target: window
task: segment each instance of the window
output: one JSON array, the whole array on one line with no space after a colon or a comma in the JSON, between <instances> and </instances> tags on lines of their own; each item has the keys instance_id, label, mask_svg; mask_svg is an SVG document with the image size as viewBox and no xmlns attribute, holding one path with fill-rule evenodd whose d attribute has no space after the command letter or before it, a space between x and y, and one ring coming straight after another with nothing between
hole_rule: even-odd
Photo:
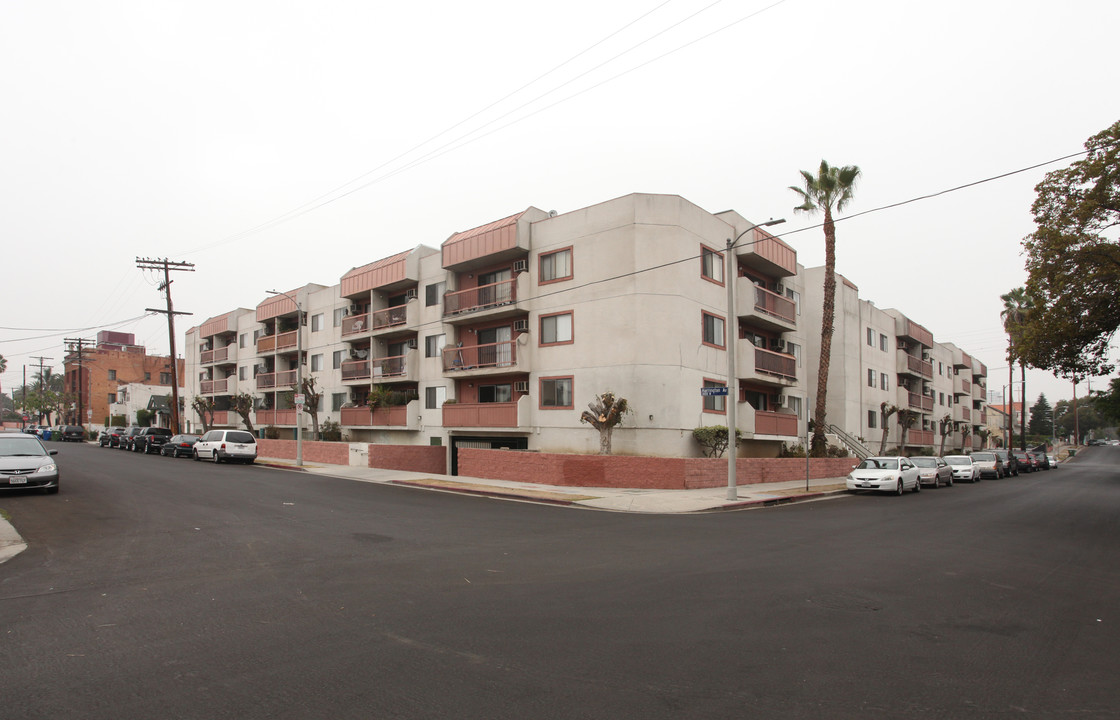
<instances>
[{"instance_id":1,"label":"window","mask_svg":"<svg viewBox=\"0 0 1120 720\"><path fill-rule=\"evenodd\" d=\"M323 324L324 315L322 313L311 316L311 332L318 332L322 330Z\"/></svg>"},{"instance_id":2,"label":"window","mask_svg":"<svg viewBox=\"0 0 1120 720\"><path fill-rule=\"evenodd\" d=\"M540 345L547 345L567 343L573 342L573 321L571 312L542 316L540 320Z\"/></svg>"},{"instance_id":3,"label":"window","mask_svg":"<svg viewBox=\"0 0 1120 720\"><path fill-rule=\"evenodd\" d=\"M331 398L331 408L332 412L337 412L341 410L342 406L346 403L347 397L347 393L332 393Z\"/></svg>"},{"instance_id":4,"label":"window","mask_svg":"<svg viewBox=\"0 0 1120 720\"><path fill-rule=\"evenodd\" d=\"M512 388L511 384L484 385L479 386L479 395L478 399L479 403L504 403L512 401Z\"/></svg>"},{"instance_id":5,"label":"window","mask_svg":"<svg viewBox=\"0 0 1120 720\"><path fill-rule=\"evenodd\" d=\"M253 341L255 345L258 341L261 333L261 329L257 329L253 331Z\"/></svg>"},{"instance_id":6,"label":"window","mask_svg":"<svg viewBox=\"0 0 1120 720\"><path fill-rule=\"evenodd\" d=\"M867 386L874 388L876 384L876 372L872 369L867 369Z\"/></svg>"},{"instance_id":7,"label":"window","mask_svg":"<svg viewBox=\"0 0 1120 720\"><path fill-rule=\"evenodd\" d=\"M239 381L243 381L247 380L247 367L243 366L238 368L238 377Z\"/></svg>"},{"instance_id":8,"label":"window","mask_svg":"<svg viewBox=\"0 0 1120 720\"><path fill-rule=\"evenodd\" d=\"M702 314L703 328L703 343L721 348L725 348L725 334L724 319L720 317L703 312Z\"/></svg>"},{"instance_id":9,"label":"window","mask_svg":"<svg viewBox=\"0 0 1120 720\"><path fill-rule=\"evenodd\" d=\"M247 333L243 333L239 335L239 348L245 348L247 341Z\"/></svg>"},{"instance_id":10,"label":"window","mask_svg":"<svg viewBox=\"0 0 1120 720\"><path fill-rule=\"evenodd\" d=\"M539 260L539 284L570 279L573 277L572 262L572 251L570 247L562 250L540 255Z\"/></svg>"},{"instance_id":11,"label":"window","mask_svg":"<svg viewBox=\"0 0 1120 720\"><path fill-rule=\"evenodd\" d=\"M425 409L441 409L444 403L446 396L446 387L442 386L434 386L425 389Z\"/></svg>"},{"instance_id":12,"label":"window","mask_svg":"<svg viewBox=\"0 0 1120 720\"><path fill-rule=\"evenodd\" d=\"M880 386L882 390L889 390L888 375L885 373L880 373Z\"/></svg>"},{"instance_id":13,"label":"window","mask_svg":"<svg viewBox=\"0 0 1120 720\"><path fill-rule=\"evenodd\" d=\"M108 393L108 403L113 404L117 402L117 397L116 393Z\"/></svg>"},{"instance_id":14,"label":"window","mask_svg":"<svg viewBox=\"0 0 1120 720\"><path fill-rule=\"evenodd\" d=\"M943 406L945 405L945 395L942 391L939 394L939 404Z\"/></svg>"},{"instance_id":15,"label":"window","mask_svg":"<svg viewBox=\"0 0 1120 720\"><path fill-rule=\"evenodd\" d=\"M796 314L799 315L801 314L800 297L800 293L791 289L787 287L786 290L786 297L794 301Z\"/></svg>"},{"instance_id":16,"label":"window","mask_svg":"<svg viewBox=\"0 0 1120 720\"><path fill-rule=\"evenodd\" d=\"M944 367L942 362L938 362L939 367L938 374L940 375L944 375Z\"/></svg>"},{"instance_id":17,"label":"window","mask_svg":"<svg viewBox=\"0 0 1120 720\"><path fill-rule=\"evenodd\" d=\"M323 354L316 354L311 356L311 372L316 372L322 370L323 358Z\"/></svg>"},{"instance_id":18,"label":"window","mask_svg":"<svg viewBox=\"0 0 1120 720\"><path fill-rule=\"evenodd\" d=\"M339 350L340 351L334 351L332 355L332 369L340 369L342 363L343 351Z\"/></svg>"},{"instance_id":19,"label":"window","mask_svg":"<svg viewBox=\"0 0 1120 720\"><path fill-rule=\"evenodd\" d=\"M769 407L769 395L765 393L744 388L741 391L741 399L746 402L756 411L767 411Z\"/></svg>"},{"instance_id":20,"label":"window","mask_svg":"<svg viewBox=\"0 0 1120 720\"><path fill-rule=\"evenodd\" d=\"M446 285L445 281L440 283L430 284L425 287L425 306L429 307L434 306L439 304L445 291Z\"/></svg>"},{"instance_id":21,"label":"window","mask_svg":"<svg viewBox=\"0 0 1120 720\"><path fill-rule=\"evenodd\" d=\"M795 357L797 360L798 367L801 367L801 346L797 344L787 341L786 348L787 346L787 352Z\"/></svg>"},{"instance_id":22,"label":"window","mask_svg":"<svg viewBox=\"0 0 1120 720\"><path fill-rule=\"evenodd\" d=\"M149 372L145 372L144 375L144 381L148 383L151 379L151 373Z\"/></svg>"},{"instance_id":23,"label":"window","mask_svg":"<svg viewBox=\"0 0 1120 720\"><path fill-rule=\"evenodd\" d=\"M425 358L440 357L446 344L446 338L445 334L425 336Z\"/></svg>"},{"instance_id":24,"label":"window","mask_svg":"<svg viewBox=\"0 0 1120 720\"><path fill-rule=\"evenodd\" d=\"M884 334L880 334L880 349L884 352L888 351L888 337Z\"/></svg>"},{"instance_id":25,"label":"window","mask_svg":"<svg viewBox=\"0 0 1120 720\"><path fill-rule=\"evenodd\" d=\"M170 385L172 382L171 372L160 372L160 378L159 383L163 385Z\"/></svg>"},{"instance_id":26,"label":"window","mask_svg":"<svg viewBox=\"0 0 1120 720\"><path fill-rule=\"evenodd\" d=\"M342 323L342 320L345 315L347 308L337 308L333 310L332 316L333 322L333 327L340 327Z\"/></svg>"},{"instance_id":27,"label":"window","mask_svg":"<svg viewBox=\"0 0 1120 720\"><path fill-rule=\"evenodd\" d=\"M874 346L874 342L875 334L872 328L868 327L866 330L867 336L867 344L872 347Z\"/></svg>"},{"instance_id":28,"label":"window","mask_svg":"<svg viewBox=\"0 0 1120 720\"><path fill-rule=\"evenodd\" d=\"M727 395L721 395L707 396L706 394L703 398L703 408L705 412L713 412L722 413L726 412L726 405ZM726 383L718 381L704 379L703 387L708 388L722 388L726 387Z\"/></svg>"},{"instance_id":29,"label":"window","mask_svg":"<svg viewBox=\"0 0 1120 720\"><path fill-rule=\"evenodd\" d=\"M724 260L723 255L705 246L701 246L701 273L702 277L711 281L722 284L724 277Z\"/></svg>"},{"instance_id":30,"label":"window","mask_svg":"<svg viewBox=\"0 0 1120 720\"><path fill-rule=\"evenodd\" d=\"M878 412L873 410L867 410L867 425L869 429L875 429L877 426Z\"/></svg>"},{"instance_id":31,"label":"window","mask_svg":"<svg viewBox=\"0 0 1120 720\"><path fill-rule=\"evenodd\" d=\"M800 419L802 418L802 398L794 396L787 396L787 406L795 412L796 416Z\"/></svg>"},{"instance_id":32,"label":"window","mask_svg":"<svg viewBox=\"0 0 1120 720\"><path fill-rule=\"evenodd\" d=\"M116 370L112 369L108 370L108 379L112 381L116 380L117 378L117 374Z\"/></svg>"},{"instance_id":33,"label":"window","mask_svg":"<svg viewBox=\"0 0 1120 720\"><path fill-rule=\"evenodd\" d=\"M541 378L540 383L540 407L544 408L565 409L573 409L573 377L557 377L555 378Z\"/></svg>"}]
</instances>

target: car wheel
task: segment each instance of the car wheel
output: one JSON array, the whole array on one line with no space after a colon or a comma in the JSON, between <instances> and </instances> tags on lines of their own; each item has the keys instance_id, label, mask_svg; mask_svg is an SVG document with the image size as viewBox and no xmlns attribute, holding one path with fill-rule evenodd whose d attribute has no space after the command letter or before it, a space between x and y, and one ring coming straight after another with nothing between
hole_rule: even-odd
<instances>
[{"instance_id":1,"label":"car wheel","mask_svg":"<svg viewBox=\"0 0 1120 720\"><path fill-rule=\"evenodd\" d=\"M948 487L953 487L953 478L951 474L946 483Z\"/></svg>"},{"instance_id":2,"label":"car wheel","mask_svg":"<svg viewBox=\"0 0 1120 720\"><path fill-rule=\"evenodd\" d=\"M900 477L897 482L895 493L898 496L902 496L904 491L904 486L903 481Z\"/></svg>"},{"instance_id":3,"label":"car wheel","mask_svg":"<svg viewBox=\"0 0 1120 720\"><path fill-rule=\"evenodd\" d=\"M194 461L198 462L200 459L199 455L197 451L198 450L194 450L192 456Z\"/></svg>"},{"instance_id":4,"label":"car wheel","mask_svg":"<svg viewBox=\"0 0 1120 720\"><path fill-rule=\"evenodd\" d=\"M219 450L215 449L212 455L212 460L214 464L218 464L221 462L219 454Z\"/></svg>"},{"instance_id":5,"label":"car wheel","mask_svg":"<svg viewBox=\"0 0 1120 720\"><path fill-rule=\"evenodd\" d=\"M921 492L922 486L919 478L918 480L915 484L913 491L915 493ZM936 488L936 483L935 486Z\"/></svg>"}]
</instances>

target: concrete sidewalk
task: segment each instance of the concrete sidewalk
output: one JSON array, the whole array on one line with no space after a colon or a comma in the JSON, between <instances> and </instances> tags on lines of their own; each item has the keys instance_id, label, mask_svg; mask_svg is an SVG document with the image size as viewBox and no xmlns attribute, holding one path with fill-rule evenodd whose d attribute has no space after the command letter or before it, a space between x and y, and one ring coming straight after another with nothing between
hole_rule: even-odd
<instances>
[{"instance_id":1,"label":"concrete sidewalk","mask_svg":"<svg viewBox=\"0 0 1120 720\"><path fill-rule=\"evenodd\" d=\"M613 511L643 513L690 513L755 508L818 499L845 493L845 478L841 477L743 485L737 486L737 499L729 500L727 486L692 490L659 490L552 486L526 482L507 481L367 468L306 463L298 468L292 460L261 457L256 463L264 466L361 481L390 484L441 491Z\"/></svg>"}]
</instances>

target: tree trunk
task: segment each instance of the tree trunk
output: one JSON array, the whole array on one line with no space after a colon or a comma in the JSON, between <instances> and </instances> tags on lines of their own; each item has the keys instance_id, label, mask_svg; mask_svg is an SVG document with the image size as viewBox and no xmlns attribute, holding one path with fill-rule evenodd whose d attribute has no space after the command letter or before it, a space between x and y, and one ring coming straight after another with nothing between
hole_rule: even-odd
<instances>
[{"instance_id":1,"label":"tree trunk","mask_svg":"<svg viewBox=\"0 0 1120 720\"><path fill-rule=\"evenodd\" d=\"M1013 345L1011 345L1009 339L1009 349L1008 353L1009 363L1009 372L1008 395L1005 401L1007 413L1008 439L1007 447L1010 452L1014 447L1014 428L1013 399L1014 395L1013 390L1013 371L1014 367L1013 354Z\"/></svg>"},{"instance_id":2,"label":"tree trunk","mask_svg":"<svg viewBox=\"0 0 1120 720\"><path fill-rule=\"evenodd\" d=\"M835 296L836 289L835 270L835 228L830 207L826 206L824 210L825 257L824 296L823 301L820 352L818 372L817 393L814 416L814 432L811 444L811 455L821 458L827 454L826 427L826 406L831 354L831 342L834 330Z\"/></svg>"},{"instance_id":3,"label":"tree trunk","mask_svg":"<svg viewBox=\"0 0 1120 720\"><path fill-rule=\"evenodd\" d=\"M1023 410L1021 416L1021 436L1020 440L1021 444L1020 450L1025 451L1026 439L1025 430L1026 432L1026 405L1025 400L1026 396L1025 387L1025 363L1020 359L1021 379L1021 398L1023 406Z\"/></svg>"},{"instance_id":4,"label":"tree trunk","mask_svg":"<svg viewBox=\"0 0 1120 720\"><path fill-rule=\"evenodd\" d=\"M249 413L240 413L244 423L249 433L255 433L255 430L251 421Z\"/></svg>"},{"instance_id":5,"label":"tree trunk","mask_svg":"<svg viewBox=\"0 0 1120 720\"><path fill-rule=\"evenodd\" d=\"M599 455L611 455L611 439L613 428L607 424L599 428L600 438L600 446Z\"/></svg>"},{"instance_id":6,"label":"tree trunk","mask_svg":"<svg viewBox=\"0 0 1120 720\"><path fill-rule=\"evenodd\" d=\"M881 456L885 454L889 431L889 426L884 421L884 425L881 442L878 454Z\"/></svg>"}]
</instances>

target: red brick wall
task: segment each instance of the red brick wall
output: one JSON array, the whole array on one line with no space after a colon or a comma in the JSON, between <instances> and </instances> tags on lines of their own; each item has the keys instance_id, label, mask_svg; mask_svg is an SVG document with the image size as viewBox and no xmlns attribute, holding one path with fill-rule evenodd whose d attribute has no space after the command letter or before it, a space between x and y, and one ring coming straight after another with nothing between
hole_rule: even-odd
<instances>
[{"instance_id":1,"label":"red brick wall","mask_svg":"<svg viewBox=\"0 0 1120 720\"><path fill-rule=\"evenodd\" d=\"M727 484L727 459L576 455L461 448L458 452L458 471L461 476L529 482L559 486L610 487L653 489L688 489L723 486ZM806 475L806 459L791 458L775 459L742 458L737 460L737 482L741 485L804 479ZM844 477L858 461L856 458L810 459L809 475L813 478Z\"/></svg>"},{"instance_id":2,"label":"red brick wall","mask_svg":"<svg viewBox=\"0 0 1120 720\"><path fill-rule=\"evenodd\" d=\"M324 464L349 465L349 443L318 441L304 441L302 449L303 461ZM258 457L262 457L294 460L296 457L296 440L268 439L257 439L257 446Z\"/></svg>"},{"instance_id":3,"label":"red brick wall","mask_svg":"<svg viewBox=\"0 0 1120 720\"><path fill-rule=\"evenodd\" d=\"M371 444L368 448L368 467L376 468L438 474L447 474L446 458L448 450L442 446L415 446Z\"/></svg>"}]
</instances>

